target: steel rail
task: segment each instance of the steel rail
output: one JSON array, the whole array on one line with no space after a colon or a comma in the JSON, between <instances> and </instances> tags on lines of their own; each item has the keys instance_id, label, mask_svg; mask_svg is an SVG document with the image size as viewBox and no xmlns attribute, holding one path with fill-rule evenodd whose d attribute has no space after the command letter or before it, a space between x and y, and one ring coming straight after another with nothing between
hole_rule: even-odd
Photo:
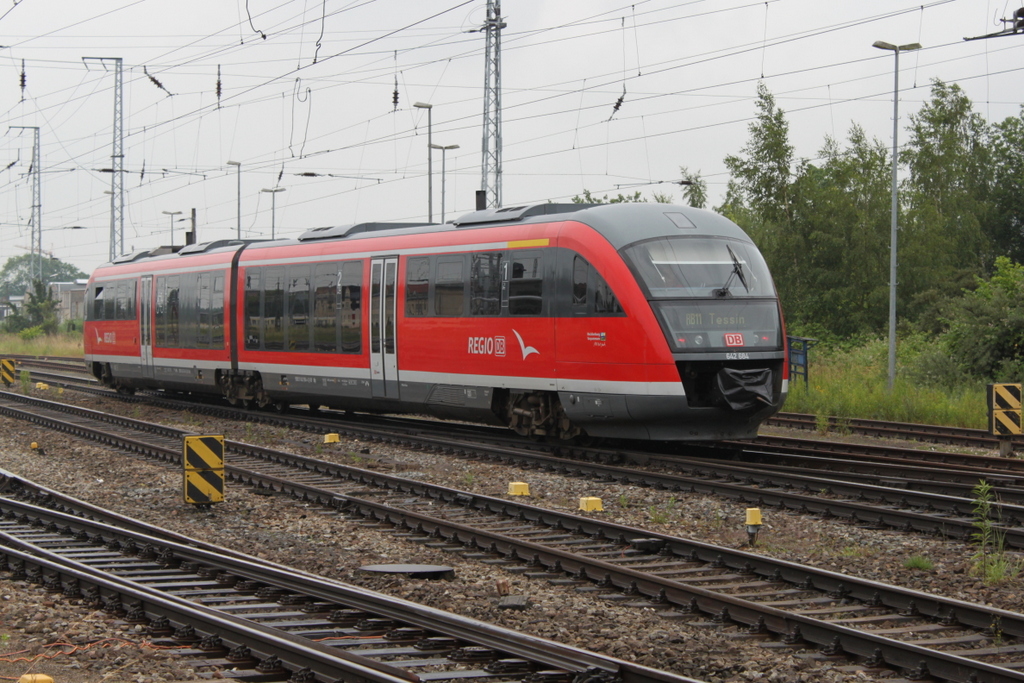
<instances>
[{"instance_id":1,"label":"steel rail","mask_svg":"<svg viewBox=\"0 0 1024 683\"><path fill-rule=\"evenodd\" d=\"M842 418L833 416L828 418L827 429L837 433L855 433L860 435L915 440L924 442L992 449L998 449L998 439L987 431L979 429L887 421L861 418ZM768 425L804 430L819 431L819 425L817 417L813 415L793 413L779 413L765 421ZM1024 443L1021 437L1013 438L1014 443Z\"/></svg>"},{"instance_id":2,"label":"steel rail","mask_svg":"<svg viewBox=\"0 0 1024 683\"><path fill-rule=\"evenodd\" d=\"M432 438L426 439L434 447L510 462L525 463L570 475L607 479L632 484L723 496L745 503L795 510L810 514L841 517L864 524L881 524L892 528L966 538L975 532L974 500L925 492L851 485L840 481L775 473L761 475L752 470L743 472L744 483L719 480L706 473L687 477L557 458L529 451ZM106 417L97 411L0 392L0 397L52 408L64 413L86 416L127 428L156 434L174 443L156 449L148 442L117 434L105 434L99 439L113 445L119 442L127 449L173 461L180 457L180 439L189 432L119 416ZM226 441L227 448L265 460L288 461L296 466L330 470L340 477L348 476L347 472L360 470L239 442ZM1024 520L1024 507L996 504L1007 523L997 527L1011 547L1024 547L1024 528L1012 525ZM0 413L39 423L87 437L87 429L51 423L39 412L19 410L0 404ZM870 493L885 504L900 506L895 510L876 503L826 498L809 494L815 487L841 495L860 496ZM932 512L916 512L906 507L951 512L962 516L953 518ZM718 463L707 466L707 472L718 467Z\"/></svg>"},{"instance_id":3,"label":"steel rail","mask_svg":"<svg viewBox=\"0 0 1024 683\"><path fill-rule=\"evenodd\" d=\"M521 547L517 552L536 555L539 563L550 567L555 574L571 571L609 575L610 584L635 588L642 594L666 599L673 603L685 605L697 600L696 607L699 611L726 614L731 620L752 625L761 624L770 631L785 633L852 654L880 657L890 664L906 668L924 661L931 674L952 680L967 680L963 671L985 674L980 680L1024 680L1019 674L994 666L975 662L806 617L776 610L740 599L717 594L671 580L591 559L581 560L578 555L520 540L510 541L507 537L384 505L310 484L304 484L265 474L254 473L244 474L231 466L233 476L246 477L248 482L291 493L303 499L334 507L346 505L358 509L373 509L391 524L402 518L417 519L416 525L432 525L442 536L447 532L459 543L466 544L478 537L500 548ZM448 496L469 506L485 500L501 509L504 515L516 514L543 519L546 524L575 524L586 533L607 535L614 525L473 494L428 485L361 470L357 483L361 485L384 479L390 480L390 486L403 492L432 488L436 497ZM978 627L990 625L995 618L989 609L920 594L912 598L917 612ZM858 584L857 598L871 600L883 586L838 575L839 584L834 592L847 598L855 595L849 585ZM1002 632L1008 634L1024 633L1023 616L1008 612L998 614ZM741 568L753 567L754 572L767 561L782 573L780 562L750 555ZM329 476L337 476L342 466L307 462L306 466ZM678 544L697 545L681 539L671 539L673 554L681 553ZM620 527L623 533L649 537L653 535L645 531ZM294 456L280 453L275 462L298 461ZM799 570L816 576L825 574L805 568ZM711 546L719 556L731 551ZM976 614L966 616L965 609L981 610ZM869 595L861 595L868 587L875 591ZM484 548L481 541L475 540L471 543ZM989 674L1008 676L991 678ZM812 577L812 586L819 587Z\"/></svg>"},{"instance_id":4,"label":"steel rail","mask_svg":"<svg viewBox=\"0 0 1024 683\"><path fill-rule=\"evenodd\" d=\"M935 452L911 448L864 445L776 436L763 436L751 442L718 442L714 444L685 444L679 448L708 455L710 459L720 462L722 453L735 460L765 464L766 459L776 465L873 475L913 467L922 479L957 482L978 481L971 476L981 476L995 483L1024 486L1024 461L982 455ZM465 434L465 439L596 462L673 466L673 462L700 459L651 449L641 450L624 445L620 447L586 447L570 444L537 444L507 435L507 430L473 425L456 425L420 420L363 416L361 420L342 420L304 415L257 412L222 405L216 401L202 404L158 395L128 396L103 389L65 384L67 388L134 402L144 401L172 409L194 411L233 420L252 420L309 431L334 431L359 438L401 443L410 440L425 442L435 441L440 448L452 440L449 435L437 436L438 429Z\"/></svg>"},{"instance_id":5,"label":"steel rail","mask_svg":"<svg viewBox=\"0 0 1024 683\"><path fill-rule=\"evenodd\" d=\"M81 531L122 544L133 543L138 548L149 546L153 554L176 563L190 562L230 576L229 586L237 579L256 582L327 604L365 611L479 647L483 647L549 667L591 677L605 671L604 683L618 679L626 683L697 683L692 679L645 667L396 598L234 552L226 553L219 547L198 548L196 541L186 545L169 540L167 532L155 529L156 535L148 535L137 529L150 526L131 520L136 528L131 530L14 500L0 498L0 508L6 515L31 516L41 524L62 529L65 534ZM165 616L182 624L195 622L197 618L210 625L211 631L227 642L244 645L267 656L274 654L300 668L307 667L323 672L323 656L338 669L337 659L347 660L341 665L348 681L361 670L371 670L385 675L378 683L417 682L419 677L396 666L358 655L359 650L347 651L328 647L291 634L216 610L104 572L13 536L0 528L0 555L10 549L20 550L19 558L36 557L47 559L51 568L68 567L81 584L92 585L105 577L110 592L139 600L156 615ZM289 651L288 658L276 651L279 639L298 647L298 656ZM246 627L255 627L255 634L245 634ZM188 616L191 608L197 608L198 615Z\"/></svg>"},{"instance_id":6,"label":"steel rail","mask_svg":"<svg viewBox=\"0 0 1024 683\"><path fill-rule=\"evenodd\" d=\"M986 430L915 423L893 422L862 418L844 418L832 416L828 418L827 428L835 433L854 433L867 436L892 438L950 445L957 445L997 450L1000 441ZM764 422L769 425L809 431L819 431L820 425L817 416L797 413L779 413ZM19 355L7 355L23 364L54 369L75 369L68 367L78 363L86 370L83 359L68 357L39 357ZM81 382L76 378L38 372L39 379L49 378L56 381ZM1024 437L1018 436L1011 440L1024 447ZM757 442L776 438L762 435ZM96 384L94 378L89 384ZM741 444L749 442L735 442Z\"/></svg>"},{"instance_id":7,"label":"steel rail","mask_svg":"<svg viewBox=\"0 0 1024 683\"><path fill-rule=\"evenodd\" d=\"M833 441L810 440L771 435L761 435L753 442L718 442L718 447L733 449L755 449L761 452L775 451L783 455L792 454L822 455L826 453L845 455L891 463L899 459L927 462L935 466L974 468L978 471L1005 470L1024 472L1024 461L993 456L900 447L880 446Z\"/></svg>"},{"instance_id":8,"label":"steel rail","mask_svg":"<svg viewBox=\"0 0 1024 683\"><path fill-rule=\"evenodd\" d=\"M325 645L178 598L168 597L152 589L94 569L41 547L23 541L0 529L0 554L4 555L8 564L14 559L26 566L38 567L41 573L49 572L81 588L95 587L98 591L106 591L114 601L124 604L126 597L140 606L150 618L163 617L180 626L201 624L201 630L235 647L245 647L267 659L274 655L295 669L310 669L322 676L330 676L339 681L358 681L364 683L416 683L420 680L402 669L334 650Z\"/></svg>"}]
</instances>

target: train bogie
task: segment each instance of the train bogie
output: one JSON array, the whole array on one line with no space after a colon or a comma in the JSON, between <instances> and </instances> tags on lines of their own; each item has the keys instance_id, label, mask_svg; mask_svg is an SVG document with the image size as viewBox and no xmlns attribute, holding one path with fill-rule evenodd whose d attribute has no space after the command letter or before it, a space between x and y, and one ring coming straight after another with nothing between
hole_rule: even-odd
<instances>
[{"instance_id":1,"label":"train bogie","mask_svg":"<svg viewBox=\"0 0 1024 683\"><path fill-rule=\"evenodd\" d=\"M231 404L262 407L301 404L359 410L423 413L503 424L524 435L569 438L580 435L644 439L695 440L753 437L761 421L782 406L788 382L781 314L769 273L752 242L733 224L709 212L663 205L597 206L539 205L473 213L445 226L369 224L309 232L295 240L196 245L171 254L127 256L96 271L87 293L86 356L99 379L120 389L153 388L224 395Z\"/></svg>"}]
</instances>

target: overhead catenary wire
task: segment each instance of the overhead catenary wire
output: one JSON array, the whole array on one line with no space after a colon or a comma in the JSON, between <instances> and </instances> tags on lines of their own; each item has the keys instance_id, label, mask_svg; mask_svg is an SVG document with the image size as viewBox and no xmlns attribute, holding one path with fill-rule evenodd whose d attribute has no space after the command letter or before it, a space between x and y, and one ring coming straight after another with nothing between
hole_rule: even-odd
<instances>
[{"instance_id":1,"label":"overhead catenary wire","mask_svg":"<svg viewBox=\"0 0 1024 683\"><path fill-rule=\"evenodd\" d=\"M530 111L530 107L538 103L547 101L551 98L572 94L574 100L578 101L581 106L584 102L585 92L579 88L581 81L577 80L574 88L565 88L564 93L556 93L553 88L558 84L543 85L539 88L535 88L534 93L540 97L522 98L522 104L509 105L508 109L509 113L506 119L509 123L516 120L526 120L544 115ZM670 106L663 107L666 111L653 113L649 110L642 111L633 109L634 104L644 100L652 100L657 98L676 97L691 91L688 89L674 92L650 93L649 98L643 94L644 88L631 84L629 89L630 93L631 112L636 111L637 115L633 117L626 117L623 121L632 118L643 123L647 127L659 117L672 115L671 112L686 112L689 108ZM310 136L305 144L309 145L299 152L303 157L311 159L323 151L322 157L339 149L357 149L362 146L376 144L376 135L367 136L364 140L355 141L354 144L341 147L329 144L317 144L316 137L321 132L309 130ZM243 117L248 116L238 108L259 107L259 103L266 99L261 91L254 91L251 95L241 99L234 100L230 105L235 108L235 112ZM191 106L187 105L183 109L179 107L178 116L174 117L180 122L189 125L200 125L201 120L208 112L197 113L191 110ZM412 135L409 129L400 126L385 138L389 144ZM585 84L585 90L592 92L599 92L607 86L599 76L587 80ZM167 127L159 126L153 127L153 139L159 139L165 130L168 134L177 124ZM448 120L452 124L449 129L452 133L472 127L468 125L463 125L457 119L453 118ZM574 137L578 138L581 130L592 123L585 119L583 128L575 125L570 127ZM327 87L344 87L341 82L347 79L343 77L351 72L347 68L338 72L343 78L333 79L338 81L337 86L332 85ZM525 145L542 138L532 137L515 142L509 141L510 149L513 145L520 144ZM577 118L583 117L587 118L588 108L577 106ZM260 150L262 156L268 159L272 158L274 153L270 148L266 150ZM635 13L638 18L643 16L640 11L640 6L650 7L650 4L638 3ZM393 74L387 74L392 77L387 79L387 85L394 87L397 80ZM512 45L512 34L510 33L506 39L506 45L509 50L514 49ZM268 40L275 40L279 38L280 34L268 32L269 36ZM669 68L673 67L683 69L690 65L682 64L676 65L666 64ZM833 103L839 103L852 100L848 98L837 97ZM734 101L738 102L749 101L750 97L738 97ZM396 55L397 51L389 49L387 56L392 58ZM315 82L321 82L320 77L313 75L309 80ZM549 153L554 154L559 153L559 148L555 145ZM734 119L722 119L722 125L728 125ZM364 76L368 79L373 79L373 74L368 70ZM782 100L785 92L780 90L775 92ZM321 140L328 143L333 142L329 137L323 136ZM886 94L878 91L874 96L881 98ZM616 23L620 24L617 28L621 30L621 18L616 17ZM839 80L833 80L826 85L830 86L834 83L843 82ZM414 61L409 68L416 69L418 65ZM575 149L575 143L571 142L567 147ZM647 68L645 64L642 73L647 76ZM737 121L747 120L742 117L735 117ZM681 132L693 129L680 127ZM638 69L637 73L641 73L639 59L638 57ZM259 45L259 42L253 41L249 45ZM265 28L264 23L257 23L261 28ZM391 109L394 111L398 108L393 105ZM357 126L362 124L358 122L352 122ZM38 86L38 81L34 79L33 82ZM921 55L922 62L927 60ZM403 68L406 60L403 56ZM515 92L515 89L509 89L509 92ZM528 156L524 156L521 158L535 158ZM457 57L449 57L448 59L457 59ZM607 106L607 98L603 106ZM140 130L136 126L133 131ZM472 58L471 52L467 58ZM248 77L242 76L248 82ZM429 64L430 60L422 63ZM470 95L466 99L473 99ZM403 82L406 80L403 73ZM154 180L159 180L155 175ZM198 92L192 94L198 96ZM275 167L273 171L279 171ZM611 140L617 143L616 139ZM212 74L212 70L207 72ZM303 78L307 78L304 73ZM522 92L527 92L526 88ZM84 140L88 136L83 136ZM277 162L272 165L277 166ZM704 86L708 88L713 86ZM644 138L649 136L640 136ZM403 55L407 53L403 51ZM197 62L196 66L200 66Z\"/></svg>"}]
</instances>

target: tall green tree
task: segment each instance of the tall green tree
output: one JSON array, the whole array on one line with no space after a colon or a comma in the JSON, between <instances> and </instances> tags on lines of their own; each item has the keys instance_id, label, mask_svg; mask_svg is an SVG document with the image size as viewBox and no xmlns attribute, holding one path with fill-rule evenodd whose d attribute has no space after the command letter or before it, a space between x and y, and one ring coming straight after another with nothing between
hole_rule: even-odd
<instances>
[{"instance_id":1,"label":"tall green tree","mask_svg":"<svg viewBox=\"0 0 1024 683\"><path fill-rule=\"evenodd\" d=\"M790 187L795 150L789 141L789 126L783 111L776 106L775 99L762 81L758 86L755 120L748 126L750 139L739 155L726 156L725 163L733 179L728 189L723 210L728 216L733 208L739 209L737 215L746 213L743 209L749 209L758 219L759 225L744 226L754 230L772 231L784 228L791 219Z\"/></svg>"},{"instance_id":2,"label":"tall green tree","mask_svg":"<svg viewBox=\"0 0 1024 683\"><path fill-rule=\"evenodd\" d=\"M57 313L59 303L54 296L49 286L41 280L33 280L31 289L26 295L21 307L12 314L6 317L3 324L5 331L12 333L19 332L27 328L38 327L46 334L55 334L58 328Z\"/></svg>"},{"instance_id":3,"label":"tall green tree","mask_svg":"<svg viewBox=\"0 0 1024 683\"><path fill-rule=\"evenodd\" d=\"M1006 257L997 257L993 274L989 279L977 278L976 289L946 303L944 308L948 329L941 337L941 347L962 372L974 377L999 382L1019 382L1024 372L1024 267Z\"/></svg>"},{"instance_id":4,"label":"tall green tree","mask_svg":"<svg viewBox=\"0 0 1024 683\"><path fill-rule=\"evenodd\" d=\"M26 254L9 258L0 270L0 298L6 299L12 296L23 296L32 289L32 254ZM88 275L73 265L63 262L58 259L47 257L43 257L40 262L42 273L42 281L46 283L57 282L65 282L87 278Z\"/></svg>"},{"instance_id":5,"label":"tall green tree","mask_svg":"<svg viewBox=\"0 0 1024 683\"><path fill-rule=\"evenodd\" d=\"M882 141L868 139L861 127L854 125L844 146L829 137L819 154L821 161L818 165L802 162L798 167L791 191L794 206L792 232L800 237L801 251L795 255L803 291L786 299L799 301L799 308L786 314L813 335L827 334L845 337L882 331L887 318L889 250L888 246L889 224L887 209L890 205L890 160Z\"/></svg>"},{"instance_id":6,"label":"tall green tree","mask_svg":"<svg viewBox=\"0 0 1024 683\"><path fill-rule=\"evenodd\" d=\"M1024 262L1024 107L1017 117L1010 117L990 127L988 144L992 161L992 179L991 194L992 208L985 226L985 232L995 253L1001 253L1018 263Z\"/></svg>"},{"instance_id":7,"label":"tall green tree","mask_svg":"<svg viewBox=\"0 0 1024 683\"><path fill-rule=\"evenodd\" d=\"M706 208L707 202L707 183L700 175L700 171L692 172L686 167L680 167L683 191L683 199L689 206L702 209Z\"/></svg>"},{"instance_id":8,"label":"tall green tree","mask_svg":"<svg viewBox=\"0 0 1024 683\"><path fill-rule=\"evenodd\" d=\"M792 320L792 312L801 310L803 297L807 292L802 260L807 248L805 236L794 230L792 189L794 150L789 140L789 126L783 111L777 107L774 97L763 83L759 83L755 119L748 125L749 139L738 155L728 155L724 161L731 174L724 203L716 209L745 229L759 247L772 271L788 320Z\"/></svg>"},{"instance_id":9,"label":"tall green tree","mask_svg":"<svg viewBox=\"0 0 1024 683\"><path fill-rule=\"evenodd\" d=\"M583 194L575 196L570 200L574 203L581 204L612 204L621 203L644 202L648 201L642 195L640 191L637 191L633 194L624 195L620 193L615 197L610 198L607 194L600 198L592 194L588 189L584 189Z\"/></svg>"},{"instance_id":10,"label":"tall green tree","mask_svg":"<svg viewBox=\"0 0 1024 683\"><path fill-rule=\"evenodd\" d=\"M909 140L900 153L909 173L901 188L901 200L905 211L900 221L899 254L899 308L901 316L913 319L934 318L945 300L974 285L975 276L992 263L1000 248L986 239L983 228L992 212L990 193L993 173L987 125L959 86L936 80L932 86L930 100L910 117Z\"/></svg>"}]
</instances>

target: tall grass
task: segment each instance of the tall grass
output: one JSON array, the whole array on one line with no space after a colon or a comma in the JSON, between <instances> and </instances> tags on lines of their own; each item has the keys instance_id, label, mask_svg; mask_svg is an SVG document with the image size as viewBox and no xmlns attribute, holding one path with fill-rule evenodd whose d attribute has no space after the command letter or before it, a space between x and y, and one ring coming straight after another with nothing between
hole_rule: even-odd
<instances>
[{"instance_id":1,"label":"tall grass","mask_svg":"<svg viewBox=\"0 0 1024 683\"><path fill-rule=\"evenodd\" d=\"M54 335L41 335L32 339L26 340L16 334L0 333L0 355L5 354L33 355L71 357L83 357L84 353L81 331L71 333L62 333Z\"/></svg>"},{"instance_id":2,"label":"tall grass","mask_svg":"<svg viewBox=\"0 0 1024 683\"><path fill-rule=\"evenodd\" d=\"M827 416L866 418L965 427L982 429L986 427L987 408L984 382L964 380L954 387L927 386L913 382L903 370L917 362L922 344L902 344L898 350L897 377L891 392L887 386L887 341L873 340L852 348L813 347L810 352L809 380L806 387L803 378L791 379L789 397L783 409L789 412L808 413L823 418Z\"/></svg>"}]
</instances>

